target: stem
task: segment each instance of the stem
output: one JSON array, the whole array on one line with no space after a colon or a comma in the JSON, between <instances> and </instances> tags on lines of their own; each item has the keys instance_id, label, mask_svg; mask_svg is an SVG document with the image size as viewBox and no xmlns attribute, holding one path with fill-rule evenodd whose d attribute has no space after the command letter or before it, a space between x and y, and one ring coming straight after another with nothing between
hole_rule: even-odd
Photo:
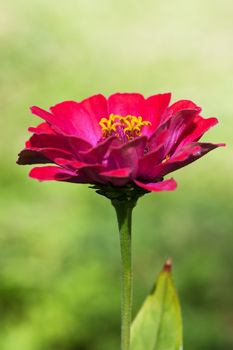
<instances>
[{"instance_id":1,"label":"stem","mask_svg":"<svg viewBox=\"0 0 233 350\"><path fill-rule=\"evenodd\" d=\"M118 223L120 237L121 259L122 266L121 283L121 350L130 350L130 328L131 324L132 304L132 268L131 245L131 226L132 212L136 202L135 200L126 201L122 201L112 200L112 203L116 211Z\"/></svg>"}]
</instances>

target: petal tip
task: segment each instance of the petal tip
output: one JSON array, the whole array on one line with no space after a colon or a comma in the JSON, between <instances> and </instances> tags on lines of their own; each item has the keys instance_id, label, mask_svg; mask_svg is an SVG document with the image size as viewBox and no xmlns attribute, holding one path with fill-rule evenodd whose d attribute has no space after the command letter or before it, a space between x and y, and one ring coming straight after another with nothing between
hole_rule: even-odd
<instances>
[{"instance_id":1,"label":"petal tip","mask_svg":"<svg viewBox=\"0 0 233 350\"><path fill-rule=\"evenodd\" d=\"M169 273L171 272L172 268L172 258L168 258L165 263L163 267L163 271Z\"/></svg>"}]
</instances>

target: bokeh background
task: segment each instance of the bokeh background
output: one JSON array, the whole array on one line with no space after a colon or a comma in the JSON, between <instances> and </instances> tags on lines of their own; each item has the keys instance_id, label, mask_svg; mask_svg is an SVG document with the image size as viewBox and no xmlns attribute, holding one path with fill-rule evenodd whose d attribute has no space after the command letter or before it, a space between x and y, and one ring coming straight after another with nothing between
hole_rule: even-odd
<instances>
[{"instance_id":1,"label":"bokeh background","mask_svg":"<svg viewBox=\"0 0 233 350\"><path fill-rule=\"evenodd\" d=\"M134 213L133 249L135 290L134 316L151 287L165 259L171 255L174 262L174 277L183 309L185 348L191 350L229 350L233 348L233 299L232 295L233 283L233 177L233 152L232 148L233 112L232 98L233 88L233 2L229 0L193 0L189 1L147 0L69 0L65 1L45 0L1 0L0 5L0 83L1 126L0 147L1 163L0 184L0 350L118 350L120 334L120 261L118 236L115 217L109 202L84 186L62 183L39 183L28 178L29 167L18 167L15 163L17 154L28 137L27 127L38 124L39 120L29 114L29 106L36 104L44 108L66 99L80 100L98 92L108 95L117 91L125 92L136 91L148 95L158 92L173 91L173 101L182 98L191 99L203 107L203 116L219 116L220 124L209 132L205 139L214 142L226 142L228 147L214 151L195 163L173 174L180 187L173 193L150 194L141 199Z\"/></svg>"}]
</instances>

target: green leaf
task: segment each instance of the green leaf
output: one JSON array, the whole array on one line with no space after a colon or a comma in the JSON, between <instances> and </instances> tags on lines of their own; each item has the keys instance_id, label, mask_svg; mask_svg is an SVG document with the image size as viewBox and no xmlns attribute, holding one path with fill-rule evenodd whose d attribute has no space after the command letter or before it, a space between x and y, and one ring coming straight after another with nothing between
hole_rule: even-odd
<instances>
[{"instance_id":1,"label":"green leaf","mask_svg":"<svg viewBox=\"0 0 233 350\"><path fill-rule=\"evenodd\" d=\"M171 262L169 259L165 264L163 269L158 278L156 286L150 295L146 299L135 319L132 324L131 329L131 345L130 350L182 350L183 347L182 342L182 322L180 306L176 291L172 280L171 271Z\"/></svg>"}]
</instances>

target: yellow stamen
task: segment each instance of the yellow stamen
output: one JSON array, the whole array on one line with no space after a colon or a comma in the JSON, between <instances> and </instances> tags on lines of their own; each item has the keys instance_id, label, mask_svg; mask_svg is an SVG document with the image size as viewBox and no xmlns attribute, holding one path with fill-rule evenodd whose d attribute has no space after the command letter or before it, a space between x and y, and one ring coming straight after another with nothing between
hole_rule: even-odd
<instances>
[{"instance_id":1,"label":"yellow stamen","mask_svg":"<svg viewBox=\"0 0 233 350\"><path fill-rule=\"evenodd\" d=\"M109 118L102 118L99 123L102 129L102 137L105 138L115 135L124 141L123 139L127 140L131 140L142 135L142 130L143 126L147 125L151 125L151 121L143 121L142 117L141 116L135 117L137 116L128 115L124 117L119 115L111 114L110 114Z\"/></svg>"},{"instance_id":2,"label":"yellow stamen","mask_svg":"<svg viewBox=\"0 0 233 350\"><path fill-rule=\"evenodd\" d=\"M163 158L162 163L166 163L170 158L169 154L168 156L167 154L164 159Z\"/></svg>"}]
</instances>

